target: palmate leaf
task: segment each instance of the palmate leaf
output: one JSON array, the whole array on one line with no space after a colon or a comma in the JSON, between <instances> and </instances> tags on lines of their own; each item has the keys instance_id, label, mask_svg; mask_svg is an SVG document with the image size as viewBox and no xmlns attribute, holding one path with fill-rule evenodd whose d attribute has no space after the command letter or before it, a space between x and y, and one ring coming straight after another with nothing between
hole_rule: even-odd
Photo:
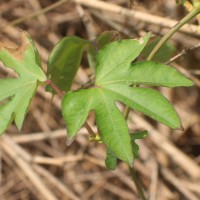
<instances>
[{"instance_id":1,"label":"palmate leaf","mask_svg":"<svg viewBox=\"0 0 200 200\"><path fill-rule=\"evenodd\" d=\"M21 45L17 48L12 48L7 46L0 43L0 61L6 66L14 70L18 74L19 78L0 79L0 103L1 101L0 108L0 135L6 130L10 123L14 120L18 128L21 129L23 121L27 112L30 103L40 82L45 81L46 77L44 73L41 68L41 63L39 55L35 46L29 36L25 32L21 32Z\"/></svg>"},{"instance_id":2,"label":"palmate leaf","mask_svg":"<svg viewBox=\"0 0 200 200\"><path fill-rule=\"evenodd\" d=\"M90 111L94 110L96 117L96 123L102 140L110 150L114 152L116 156L130 165L132 164L134 158L133 157L131 141L127 124L122 114L118 109L115 103L118 101L156 120L173 128L180 128L181 126L180 120L175 110L165 97L158 92L150 88L132 87L134 85L144 85L173 87L178 86L191 86L193 82L186 78L176 70L165 65L154 62L137 62L132 65L132 61L140 54L150 37L150 33L146 35L138 40L132 40L132 39L117 41L104 46L97 54L96 79L95 87L88 89L70 92L63 97L62 104L62 111L64 119L67 125L68 134L68 138L73 138L84 123Z\"/></svg>"}]
</instances>

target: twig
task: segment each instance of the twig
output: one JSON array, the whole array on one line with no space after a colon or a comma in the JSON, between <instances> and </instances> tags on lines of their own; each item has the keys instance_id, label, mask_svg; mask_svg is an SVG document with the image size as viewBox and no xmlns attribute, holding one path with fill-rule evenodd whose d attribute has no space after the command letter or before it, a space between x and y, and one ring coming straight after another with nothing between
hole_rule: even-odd
<instances>
[{"instance_id":1,"label":"twig","mask_svg":"<svg viewBox=\"0 0 200 200\"><path fill-rule=\"evenodd\" d=\"M50 4L52 5L46 7L46 8L38 10L38 11L33 12L30 14L19 18L14 20L9 23L5 25L0 26L0 29L3 29L8 26L15 26L21 23L30 19L44 14L45 13L46 13L60 6L70 0L61 0L53 4Z\"/></svg>"},{"instance_id":2,"label":"twig","mask_svg":"<svg viewBox=\"0 0 200 200\"><path fill-rule=\"evenodd\" d=\"M196 48L200 48L200 43L196 44L195 45L188 48L184 49L179 53L166 62L165 64L169 64L173 62L183 56L189 53L193 50L198 49Z\"/></svg>"},{"instance_id":3,"label":"twig","mask_svg":"<svg viewBox=\"0 0 200 200\"><path fill-rule=\"evenodd\" d=\"M175 33L184 25L189 21L195 17L196 15L200 13L200 8L197 8L195 9L187 15L181 20L171 29L170 30L164 37L162 37L160 41L159 41L151 52L147 59L148 61L152 60L152 59L156 54L158 51L172 35Z\"/></svg>"},{"instance_id":4,"label":"twig","mask_svg":"<svg viewBox=\"0 0 200 200\"><path fill-rule=\"evenodd\" d=\"M170 29L179 22L175 20L168 19L161 17L153 15L143 12L135 10L131 10L120 6L102 1L96 0L72 0L75 2L91 8L97 9L101 10L115 13L123 15L127 17L132 17L133 19L137 19L144 22L157 25L161 27L165 27ZM180 29L180 31L185 33L192 34L198 36L199 36L199 27L195 25L190 24L186 24L185 26Z\"/></svg>"},{"instance_id":5,"label":"twig","mask_svg":"<svg viewBox=\"0 0 200 200\"><path fill-rule=\"evenodd\" d=\"M82 20L84 24L88 34L88 38L91 40L95 39L97 34L96 31L95 27L94 27L92 19L89 14L85 12L81 5L77 5L76 7L80 17L81 17Z\"/></svg>"},{"instance_id":6,"label":"twig","mask_svg":"<svg viewBox=\"0 0 200 200\"><path fill-rule=\"evenodd\" d=\"M184 171L190 176L195 179L196 179L200 178L200 169L197 163L196 163L189 157L180 150L171 142L165 137L158 132L158 131L154 129L152 125L146 121L141 117L136 114L135 113L134 122L135 124L139 124L142 127L148 130L151 134L149 134L149 138L151 138L153 142L157 147L163 151L168 155L169 155L173 162L180 166L183 171Z\"/></svg>"},{"instance_id":7,"label":"twig","mask_svg":"<svg viewBox=\"0 0 200 200\"><path fill-rule=\"evenodd\" d=\"M134 182L138 192L139 197L143 200L147 200L146 199L143 192L141 184L137 176L134 168L133 167L129 167L129 171Z\"/></svg>"},{"instance_id":8,"label":"twig","mask_svg":"<svg viewBox=\"0 0 200 200\"><path fill-rule=\"evenodd\" d=\"M87 120L84 125L84 126L87 130L90 135L91 139L96 137L96 135L89 124L88 125Z\"/></svg>"},{"instance_id":9,"label":"twig","mask_svg":"<svg viewBox=\"0 0 200 200\"><path fill-rule=\"evenodd\" d=\"M191 79L191 80L195 82L196 86L200 87L200 80L194 76L187 70L175 63L172 64L174 68L175 67L177 69L183 74L187 77Z\"/></svg>"},{"instance_id":10,"label":"twig","mask_svg":"<svg viewBox=\"0 0 200 200\"><path fill-rule=\"evenodd\" d=\"M163 168L162 167L161 172L164 178L165 179L173 185L180 193L186 197L186 199L194 200L198 200L200 198L198 198L192 193L188 190L184 183L180 182L180 180L175 177L167 168Z\"/></svg>"}]
</instances>

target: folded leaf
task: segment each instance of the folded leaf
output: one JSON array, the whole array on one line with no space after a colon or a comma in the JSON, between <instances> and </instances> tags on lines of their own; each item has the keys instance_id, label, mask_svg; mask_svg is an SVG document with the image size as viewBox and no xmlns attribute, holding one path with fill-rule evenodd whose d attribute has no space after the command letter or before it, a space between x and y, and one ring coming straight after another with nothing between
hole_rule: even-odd
<instances>
[{"instance_id":1,"label":"folded leaf","mask_svg":"<svg viewBox=\"0 0 200 200\"><path fill-rule=\"evenodd\" d=\"M47 73L50 80L54 82L60 89L64 91L68 91L71 87L73 81L81 62L83 52L85 48L91 45L92 45L91 42L75 36L69 36L64 38L60 41L58 43L54 48L51 53L48 60L48 71ZM48 87L48 91L53 91Z\"/></svg>"}]
</instances>

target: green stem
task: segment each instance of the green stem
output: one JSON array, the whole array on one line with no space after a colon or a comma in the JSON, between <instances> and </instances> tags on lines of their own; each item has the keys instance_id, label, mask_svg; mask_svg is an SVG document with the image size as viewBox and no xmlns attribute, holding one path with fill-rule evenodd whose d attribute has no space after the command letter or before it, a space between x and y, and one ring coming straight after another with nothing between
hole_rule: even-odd
<instances>
[{"instance_id":1,"label":"green stem","mask_svg":"<svg viewBox=\"0 0 200 200\"><path fill-rule=\"evenodd\" d=\"M134 182L139 196L142 200L146 200L146 198L143 192L141 184L138 178L134 169L134 167L130 167L129 165L129 171Z\"/></svg>"},{"instance_id":2,"label":"green stem","mask_svg":"<svg viewBox=\"0 0 200 200\"><path fill-rule=\"evenodd\" d=\"M64 92L63 94L62 90L60 90L60 89L55 83L50 80L48 80L44 81L53 88L58 95L62 98L64 96Z\"/></svg>"},{"instance_id":3,"label":"green stem","mask_svg":"<svg viewBox=\"0 0 200 200\"><path fill-rule=\"evenodd\" d=\"M87 120L84 125L84 126L87 130L89 134L91 139L97 138L95 137L98 135L96 135L90 126L87 122Z\"/></svg>"},{"instance_id":4,"label":"green stem","mask_svg":"<svg viewBox=\"0 0 200 200\"><path fill-rule=\"evenodd\" d=\"M131 168L129 165L129 171L135 185L139 196L142 200L146 200L145 196L143 192L143 190L140 182L136 175L136 173L133 166ZM128 117L130 111L130 107L128 106L126 106L124 110L124 117L127 121ZM133 86L136 87L138 86Z\"/></svg>"},{"instance_id":5,"label":"green stem","mask_svg":"<svg viewBox=\"0 0 200 200\"><path fill-rule=\"evenodd\" d=\"M185 24L193 18L198 14L200 13L200 7L198 7L196 8L181 20L163 37L154 48L148 57L147 60L148 61L152 60L155 55L158 51L171 36L176 32Z\"/></svg>"}]
</instances>

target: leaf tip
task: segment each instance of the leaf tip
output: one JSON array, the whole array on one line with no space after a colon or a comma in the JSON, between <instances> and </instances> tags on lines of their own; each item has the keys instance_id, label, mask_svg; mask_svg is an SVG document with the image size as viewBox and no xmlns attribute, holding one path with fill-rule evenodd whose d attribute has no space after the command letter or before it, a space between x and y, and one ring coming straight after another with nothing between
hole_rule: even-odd
<instances>
[{"instance_id":1,"label":"leaf tip","mask_svg":"<svg viewBox=\"0 0 200 200\"><path fill-rule=\"evenodd\" d=\"M185 130L182 124L181 124L179 128L177 130L185 131L183 130Z\"/></svg>"},{"instance_id":2,"label":"leaf tip","mask_svg":"<svg viewBox=\"0 0 200 200\"><path fill-rule=\"evenodd\" d=\"M68 147L74 142L75 138L76 137L71 137L73 138L67 138L66 144Z\"/></svg>"}]
</instances>

